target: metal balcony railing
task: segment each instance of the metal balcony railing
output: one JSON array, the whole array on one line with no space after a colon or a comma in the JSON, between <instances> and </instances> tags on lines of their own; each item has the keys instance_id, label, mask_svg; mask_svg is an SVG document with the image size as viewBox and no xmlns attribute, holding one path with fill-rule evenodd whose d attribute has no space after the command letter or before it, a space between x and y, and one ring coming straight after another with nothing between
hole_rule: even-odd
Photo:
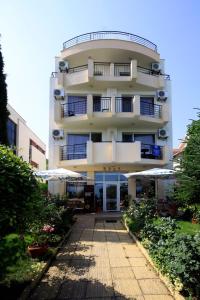
<instances>
[{"instance_id":1,"label":"metal balcony railing","mask_svg":"<svg viewBox=\"0 0 200 300\"><path fill-rule=\"evenodd\" d=\"M133 112L133 104L132 97L115 97L115 111L116 113L123 112Z\"/></svg>"},{"instance_id":2,"label":"metal balcony railing","mask_svg":"<svg viewBox=\"0 0 200 300\"><path fill-rule=\"evenodd\" d=\"M94 96L93 99L93 112L110 112L111 110L111 97L104 97Z\"/></svg>"},{"instance_id":3,"label":"metal balcony railing","mask_svg":"<svg viewBox=\"0 0 200 300\"><path fill-rule=\"evenodd\" d=\"M96 40L105 40L109 39L122 40L133 42L146 47L156 52L157 52L157 47L155 44L148 40L137 35L132 34L130 33L118 31L96 31L98 32L93 32L80 35L73 38L63 43L63 49L66 49L78 44L85 42Z\"/></svg>"},{"instance_id":4,"label":"metal balcony railing","mask_svg":"<svg viewBox=\"0 0 200 300\"><path fill-rule=\"evenodd\" d=\"M94 76L110 76L110 63L98 62L96 63L94 63Z\"/></svg>"},{"instance_id":5,"label":"metal balcony railing","mask_svg":"<svg viewBox=\"0 0 200 300\"><path fill-rule=\"evenodd\" d=\"M87 156L87 144L85 143L81 144L77 144L69 145L60 146L60 160L68 160L81 159L85 159Z\"/></svg>"},{"instance_id":6,"label":"metal balcony railing","mask_svg":"<svg viewBox=\"0 0 200 300\"><path fill-rule=\"evenodd\" d=\"M61 104L61 117L64 118L73 116L77 115L86 114L87 112L87 100L82 100L84 101L77 101L77 102Z\"/></svg>"},{"instance_id":7,"label":"metal balcony railing","mask_svg":"<svg viewBox=\"0 0 200 300\"><path fill-rule=\"evenodd\" d=\"M144 100L141 100L140 103L140 114L143 115L148 116L154 118L161 118L162 114L162 106L157 104L153 104L148 102Z\"/></svg>"},{"instance_id":8,"label":"metal balcony railing","mask_svg":"<svg viewBox=\"0 0 200 300\"><path fill-rule=\"evenodd\" d=\"M138 66L137 69L139 72L150 75L157 76L162 76L165 78L163 79L170 80L170 75L166 74L158 73L154 71L151 69L146 68Z\"/></svg>"},{"instance_id":9,"label":"metal balcony railing","mask_svg":"<svg viewBox=\"0 0 200 300\"><path fill-rule=\"evenodd\" d=\"M88 69L88 65L86 64L87 65L76 66L78 67L69 68L67 73L71 74L72 73L83 71Z\"/></svg>"},{"instance_id":10,"label":"metal balcony railing","mask_svg":"<svg viewBox=\"0 0 200 300\"><path fill-rule=\"evenodd\" d=\"M130 76L130 63L125 64L123 63L115 63L114 66L114 76Z\"/></svg>"},{"instance_id":11,"label":"metal balcony railing","mask_svg":"<svg viewBox=\"0 0 200 300\"><path fill-rule=\"evenodd\" d=\"M163 158L163 146L159 146L154 144L148 144L142 143L141 146L141 158L150 159L155 159L162 160Z\"/></svg>"}]
</instances>

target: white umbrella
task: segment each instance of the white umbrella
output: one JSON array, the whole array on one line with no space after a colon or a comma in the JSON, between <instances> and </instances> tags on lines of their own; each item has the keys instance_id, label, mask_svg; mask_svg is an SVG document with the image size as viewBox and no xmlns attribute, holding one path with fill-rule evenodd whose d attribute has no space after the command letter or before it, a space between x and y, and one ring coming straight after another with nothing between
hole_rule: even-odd
<instances>
[{"instance_id":1,"label":"white umbrella","mask_svg":"<svg viewBox=\"0 0 200 300\"><path fill-rule=\"evenodd\" d=\"M60 168L56 169L46 170L34 172L34 176L35 175L44 179L45 180L63 180L71 182L76 181L74 182L80 181L87 180L87 177L82 175L79 173L69 170L63 168Z\"/></svg>"},{"instance_id":2,"label":"white umbrella","mask_svg":"<svg viewBox=\"0 0 200 300\"><path fill-rule=\"evenodd\" d=\"M153 169L146 170L139 172L129 173L123 174L124 176L128 178L133 177L142 177L140 176L147 177L145 176L160 178L167 177L165 178L174 177L175 173L175 171L170 169L153 168Z\"/></svg>"},{"instance_id":3,"label":"white umbrella","mask_svg":"<svg viewBox=\"0 0 200 300\"><path fill-rule=\"evenodd\" d=\"M161 178L164 179L173 179L175 176L175 171L170 169L154 168L153 169L145 170L140 172L128 173L123 174L124 176L128 178L135 177L151 177L155 179L157 179ZM158 196L158 184L157 180L156 181L156 196Z\"/></svg>"}]
</instances>

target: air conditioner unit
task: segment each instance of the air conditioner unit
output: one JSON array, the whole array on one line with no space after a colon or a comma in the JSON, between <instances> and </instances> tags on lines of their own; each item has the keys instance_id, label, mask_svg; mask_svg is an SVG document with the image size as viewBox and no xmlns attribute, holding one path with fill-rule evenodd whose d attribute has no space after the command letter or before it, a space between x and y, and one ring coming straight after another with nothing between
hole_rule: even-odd
<instances>
[{"instance_id":1,"label":"air conditioner unit","mask_svg":"<svg viewBox=\"0 0 200 300\"><path fill-rule=\"evenodd\" d=\"M63 61L59 61L59 68L60 72L67 72L68 68L68 62L66 61L61 60Z\"/></svg>"},{"instance_id":2,"label":"air conditioner unit","mask_svg":"<svg viewBox=\"0 0 200 300\"><path fill-rule=\"evenodd\" d=\"M53 134L53 138L56 139L63 139L64 137L64 130L56 129L54 129L52 133Z\"/></svg>"},{"instance_id":3,"label":"air conditioner unit","mask_svg":"<svg viewBox=\"0 0 200 300\"><path fill-rule=\"evenodd\" d=\"M158 132L158 138L161 139L166 139L168 136L168 134L166 130L164 129L159 129Z\"/></svg>"},{"instance_id":4,"label":"air conditioner unit","mask_svg":"<svg viewBox=\"0 0 200 300\"><path fill-rule=\"evenodd\" d=\"M160 101L166 101L168 96L166 91L162 90L158 90L160 91L157 91L157 100Z\"/></svg>"},{"instance_id":5,"label":"air conditioner unit","mask_svg":"<svg viewBox=\"0 0 200 300\"><path fill-rule=\"evenodd\" d=\"M63 100L65 95L64 90L65 89L54 89L54 96L56 100Z\"/></svg>"},{"instance_id":6,"label":"air conditioner unit","mask_svg":"<svg viewBox=\"0 0 200 300\"><path fill-rule=\"evenodd\" d=\"M160 63L156 62L155 62L151 64L151 67L152 71L157 72L159 73L161 70L161 68Z\"/></svg>"}]
</instances>

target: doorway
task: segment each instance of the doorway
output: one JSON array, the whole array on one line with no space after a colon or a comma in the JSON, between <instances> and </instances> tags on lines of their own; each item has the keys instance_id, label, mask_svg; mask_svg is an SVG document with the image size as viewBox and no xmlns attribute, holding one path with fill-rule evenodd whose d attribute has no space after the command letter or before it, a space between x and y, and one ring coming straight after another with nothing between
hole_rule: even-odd
<instances>
[{"instance_id":1,"label":"doorway","mask_svg":"<svg viewBox=\"0 0 200 300\"><path fill-rule=\"evenodd\" d=\"M113 182L105 182L103 188L103 210L107 212L110 211L119 211L120 209L120 194L119 183Z\"/></svg>"}]
</instances>

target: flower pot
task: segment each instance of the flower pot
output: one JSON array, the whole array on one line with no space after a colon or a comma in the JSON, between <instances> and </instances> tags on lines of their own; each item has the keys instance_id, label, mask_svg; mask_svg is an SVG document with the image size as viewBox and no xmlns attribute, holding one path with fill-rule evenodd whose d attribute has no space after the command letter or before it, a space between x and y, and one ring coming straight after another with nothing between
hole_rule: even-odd
<instances>
[{"instance_id":1,"label":"flower pot","mask_svg":"<svg viewBox=\"0 0 200 300\"><path fill-rule=\"evenodd\" d=\"M198 222L198 220L197 219L193 217L192 220L192 224L197 224Z\"/></svg>"},{"instance_id":2,"label":"flower pot","mask_svg":"<svg viewBox=\"0 0 200 300\"><path fill-rule=\"evenodd\" d=\"M33 246L28 246L28 251L33 259L34 258L41 256L46 253L48 249L48 245L31 245Z\"/></svg>"}]
</instances>

